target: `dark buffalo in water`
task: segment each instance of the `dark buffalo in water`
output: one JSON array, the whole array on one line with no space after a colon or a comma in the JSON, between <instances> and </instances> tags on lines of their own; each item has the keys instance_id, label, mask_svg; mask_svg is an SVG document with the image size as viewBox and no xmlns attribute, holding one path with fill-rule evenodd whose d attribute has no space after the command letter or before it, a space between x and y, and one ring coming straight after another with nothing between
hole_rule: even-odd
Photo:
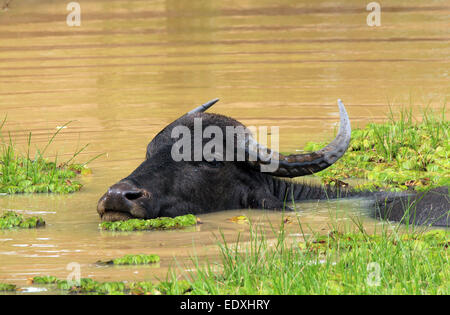
<instances>
[{"instance_id":1,"label":"dark buffalo in water","mask_svg":"<svg viewBox=\"0 0 450 315\"><path fill-rule=\"evenodd\" d=\"M328 167L338 160L346 151L350 141L351 131L349 119L343 104L338 100L340 112L340 128L336 137L329 145L315 152L285 156L258 144L240 122L224 115L204 113L208 108L219 100L216 99L189 112L167 126L155 136L148 146L145 161L128 176L112 186L108 190L99 200L97 210L103 221L125 220L133 218L148 219L158 217L173 217L190 213L199 214L222 210L248 208L278 210L287 209L286 203L304 200L373 195L375 213L379 217L390 219L401 220L406 209L410 209L412 204L420 219L414 222L418 224L430 223L437 225L448 226L449 214L448 187L443 187L438 189L436 194L426 198L412 194L359 193L346 189L338 189L316 185L297 183L284 179L312 174ZM195 150L188 154L190 158L182 160L175 160L172 155L174 146L179 139L173 136L174 128L181 126L193 134L198 131L195 122L201 120L201 135L210 126L218 127L226 135L228 126L234 127L237 131L231 144L223 139L223 153L195 159ZM264 167L276 161L277 168L269 172L263 171ZM202 138L200 147L201 151L210 139ZM190 148L195 148L196 144L193 136ZM412 195L413 202L408 202Z\"/></svg>"}]
</instances>

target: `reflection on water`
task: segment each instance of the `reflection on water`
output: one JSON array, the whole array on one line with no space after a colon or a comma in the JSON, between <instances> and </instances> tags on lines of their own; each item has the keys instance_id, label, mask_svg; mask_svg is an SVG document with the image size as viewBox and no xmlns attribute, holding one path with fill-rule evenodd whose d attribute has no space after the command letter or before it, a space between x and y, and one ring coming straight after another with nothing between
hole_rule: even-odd
<instances>
[{"instance_id":1,"label":"reflection on water","mask_svg":"<svg viewBox=\"0 0 450 315\"><path fill-rule=\"evenodd\" d=\"M281 213L243 210L224 212L200 216L204 223L192 229L163 232L117 233L99 231L95 204L107 187L130 173L144 157L146 144L165 125L197 105L215 97L222 98L212 111L232 116L248 125L279 125L281 135L280 152L299 150L308 140L331 140L338 118L336 98L344 99L354 127L385 118L389 106L414 105L418 112L424 105L439 106L449 94L448 75L449 52L448 8L443 1L400 1L382 6L382 26L373 28L367 26L365 6L355 0L343 3L331 1L175 1L113 1L95 0L82 3L82 26L69 28L66 24L66 3L46 1L13 1L7 11L0 11L0 110L9 117L3 132L9 131L21 149L25 146L29 130L33 133L32 141L42 147L57 128L68 121L73 121L57 138L50 150L62 160L87 142L91 146L79 156L81 161L103 152L108 154L91 164L94 174L83 179L85 186L81 192L67 196L47 195L0 196L0 209L21 211L25 214L43 216L48 223L45 228L36 230L0 231L0 280L21 284L34 275L49 274L64 278L68 273L65 266L71 262L81 263L83 277L94 277L100 280L142 280L164 275L170 266L184 265L189 270L189 256L195 252L202 257L217 257L216 241L222 231L227 239L235 240L238 232L248 235L248 226L229 222L227 218L245 213L257 224L270 231L270 223L276 224L281 221ZM301 203L299 220L311 232L326 232L336 224L350 224L353 217L361 217L367 228L372 229L376 223L361 211L359 202L346 201L326 203ZM132 253L155 253L161 256L161 263L155 267L98 267L94 262ZM290 224L291 237L300 237L297 224Z\"/></svg>"}]
</instances>

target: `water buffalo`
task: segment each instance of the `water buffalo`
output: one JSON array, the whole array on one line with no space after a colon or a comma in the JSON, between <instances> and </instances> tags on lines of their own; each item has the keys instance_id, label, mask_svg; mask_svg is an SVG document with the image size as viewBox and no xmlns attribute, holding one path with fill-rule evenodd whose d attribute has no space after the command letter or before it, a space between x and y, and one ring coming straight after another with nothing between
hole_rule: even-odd
<instances>
[{"instance_id":1,"label":"water buffalo","mask_svg":"<svg viewBox=\"0 0 450 315\"><path fill-rule=\"evenodd\" d=\"M167 126L152 139L147 148L146 159L128 176L112 186L108 190L99 200L97 210L103 221L125 220L135 218L173 217L190 213L197 214L229 209L249 208L279 210L286 209L286 201L301 201L311 199L321 199L362 195L350 190L339 190L328 187L296 183L279 177L289 178L312 174L328 167L338 160L346 151L350 142L351 130L348 115L342 102L338 101L340 113L340 129L335 139L327 146L316 152L286 156L266 148L255 141L251 133L239 122L229 117L217 114L211 114L204 112L219 100L215 99L185 114ZM180 127L191 135L199 128L203 136L209 127L214 127L228 136L229 126L234 128L233 141L222 139L223 151L211 150L212 155L207 156L203 154L209 139L201 138L200 147L195 137L189 140L190 152L183 152L185 159L174 158L179 138L174 137ZM377 194L375 207L379 209L378 214L387 218L397 216L406 209L401 204L407 199L407 195L390 195L386 198ZM276 165L276 168L267 171L268 165ZM396 205L390 211L386 210L387 205ZM200 128L195 124L200 120ZM447 218L443 222L447 226Z\"/></svg>"}]
</instances>

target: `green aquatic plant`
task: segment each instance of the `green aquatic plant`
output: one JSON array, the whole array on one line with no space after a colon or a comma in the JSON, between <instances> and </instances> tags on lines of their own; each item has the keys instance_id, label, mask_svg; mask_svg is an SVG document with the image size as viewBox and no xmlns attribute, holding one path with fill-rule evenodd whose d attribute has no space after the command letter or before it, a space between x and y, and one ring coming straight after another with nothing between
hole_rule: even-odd
<instances>
[{"instance_id":1,"label":"green aquatic plant","mask_svg":"<svg viewBox=\"0 0 450 315\"><path fill-rule=\"evenodd\" d=\"M98 264L122 265L143 265L156 263L160 261L160 257L158 255L152 254L146 255L148 254L143 254L133 255L129 254L122 257L111 260L105 262L99 261Z\"/></svg>"},{"instance_id":2,"label":"green aquatic plant","mask_svg":"<svg viewBox=\"0 0 450 315\"><path fill-rule=\"evenodd\" d=\"M142 281L140 282L132 282L128 285L130 292L130 294L137 295L145 295L150 294L155 295L162 294L157 290L156 286L153 282L147 281Z\"/></svg>"},{"instance_id":3,"label":"green aquatic plant","mask_svg":"<svg viewBox=\"0 0 450 315\"><path fill-rule=\"evenodd\" d=\"M45 285L56 284L57 288L61 290L68 291L72 293L87 293L108 294L112 294L119 291L123 291L125 288L125 284L122 282L109 282L101 283L89 278L82 278L78 281L73 281L61 280L54 276L37 276L32 279L32 284L40 284Z\"/></svg>"},{"instance_id":4,"label":"green aquatic plant","mask_svg":"<svg viewBox=\"0 0 450 315\"><path fill-rule=\"evenodd\" d=\"M170 281L165 281L159 282L156 286L156 290L161 294L170 295L174 295L189 294L192 290L193 288L190 282L186 280L178 279L180 280Z\"/></svg>"},{"instance_id":5,"label":"green aquatic plant","mask_svg":"<svg viewBox=\"0 0 450 315\"><path fill-rule=\"evenodd\" d=\"M330 167L316 174L327 184L341 183L350 178L366 179L366 181L356 186L356 189L367 190L383 190L398 191L410 189L421 190L426 190L434 187L450 185L450 161L449 156L450 152L449 131L450 123L445 118L445 107L440 118L429 109L424 112L421 121L414 121L411 111L401 110L399 119L395 119L392 111L388 122L368 124L365 128L352 131L352 139L345 155ZM315 151L325 144L309 142L305 147L305 151Z\"/></svg>"},{"instance_id":6,"label":"green aquatic plant","mask_svg":"<svg viewBox=\"0 0 450 315\"><path fill-rule=\"evenodd\" d=\"M117 258L112 260L113 264L118 265L138 265L156 263L160 261L160 257L158 255L152 254L148 255L142 254L138 255L126 255L120 258Z\"/></svg>"},{"instance_id":7,"label":"green aquatic plant","mask_svg":"<svg viewBox=\"0 0 450 315\"><path fill-rule=\"evenodd\" d=\"M10 194L21 193L71 193L80 190L83 185L76 179L81 175L89 175L91 172L87 164L101 155L97 156L87 162L82 164L72 162L87 146L87 145L76 151L68 161L63 162L59 162L57 156L51 161L45 157L46 150L60 132L68 123L58 129L52 136L43 149L37 149L34 156L30 156L32 135L30 131L28 136L26 152L23 154L19 152L10 135L8 139L4 138L2 131L6 118L0 126L0 193L6 193Z\"/></svg>"},{"instance_id":8,"label":"green aquatic plant","mask_svg":"<svg viewBox=\"0 0 450 315\"><path fill-rule=\"evenodd\" d=\"M376 234L370 235L358 232L356 233L341 233L334 230L327 235L318 236L311 240L299 243L299 248L323 253L330 249L351 250L360 246L359 244L363 242L369 245L376 245L381 242L387 240L394 246L399 244L399 240L404 245L406 244L414 246L418 246L422 249L426 248L431 249L447 248L450 244L450 232L443 230L433 230L423 233L407 233L400 235L398 239L394 237L388 237Z\"/></svg>"},{"instance_id":9,"label":"green aquatic plant","mask_svg":"<svg viewBox=\"0 0 450 315\"><path fill-rule=\"evenodd\" d=\"M52 276L36 276L32 278L32 283L35 284L50 284L57 283L58 281L58 279L56 277Z\"/></svg>"},{"instance_id":10,"label":"green aquatic plant","mask_svg":"<svg viewBox=\"0 0 450 315\"><path fill-rule=\"evenodd\" d=\"M135 295L175 295L188 294L192 290L192 286L188 281L184 280L179 280L177 281L163 281L156 284L148 281L138 282L132 282L127 285L127 293Z\"/></svg>"},{"instance_id":11,"label":"green aquatic plant","mask_svg":"<svg viewBox=\"0 0 450 315\"><path fill-rule=\"evenodd\" d=\"M155 284L149 281L133 282L124 282L120 281L114 282L102 282L96 281L90 278L81 278L78 282L74 281L70 282L66 280L60 280L53 276L38 276L33 278L32 283L46 285L56 285L58 289L71 294L87 294L110 295L121 295L125 294L142 295L146 295L150 294L154 295L169 294L183 294L189 291L191 288L190 284L185 280L181 280L176 282L167 281L163 281Z\"/></svg>"},{"instance_id":12,"label":"green aquatic plant","mask_svg":"<svg viewBox=\"0 0 450 315\"><path fill-rule=\"evenodd\" d=\"M62 280L56 279L56 281L51 283L57 283L57 288L64 291L68 291L69 293L84 294L123 294L126 288L126 284L123 282L98 282L90 278L82 278L78 281L72 281ZM49 278L53 278L52 276L48 276Z\"/></svg>"},{"instance_id":13,"label":"green aquatic plant","mask_svg":"<svg viewBox=\"0 0 450 315\"><path fill-rule=\"evenodd\" d=\"M187 214L189 215L180 216L173 218L163 217L152 219L147 220L137 219L132 219L124 221L106 222L102 222L99 226L102 230L117 231L140 231L144 230L167 229L173 229L186 227L195 225L197 222L197 218L191 214Z\"/></svg>"},{"instance_id":14,"label":"green aquatic plant","mask_svg":"<svg viewBox=\"0 0 450 315\"><path fill-rule=\"evenodd\" d=\"M81 284L78 286L73 286L70 290L71 293L85 293L106 294L124 294L127 287L124 282L98 282L91 279L81 279Z\"/></svg>"},{"instance_id":15,"label":"green aquatic plant","mask_svg":"<svg viewBox=\"0 0 450 315\"><path fill-rule=\"evenodd\" d=\"M35 228L40 227L45 225L45 221L40 217L34 217L36 216L26 218L19 214L13 211L5 211L0 218L0 229L23 228Z\"/></svg>"},{"instance_id":16,"label":"green aquatic plant","mask_svg":"<svg viewBox=\"0 0 450 315\"><path fill-rule=\"evenodd\" d=\"M3 283L0 283L0 292L2 291L13 292L11 291L16 291L16 285Z\"/></svg>"}]
</instances>

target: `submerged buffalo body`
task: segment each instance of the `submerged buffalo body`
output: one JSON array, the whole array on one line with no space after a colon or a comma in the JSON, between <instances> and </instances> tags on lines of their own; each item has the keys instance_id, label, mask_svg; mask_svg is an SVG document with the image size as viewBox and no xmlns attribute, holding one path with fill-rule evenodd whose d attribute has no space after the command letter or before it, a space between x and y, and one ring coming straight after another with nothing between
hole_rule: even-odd
<instances>
[{"instance_id":1,"label":"submerged buffalo body","mask_svg":"<svg viewBox=\"0 0 450 315\"><path fill-rule=\"evenodd\" d=\"M205 113L206 109L218 101L214 100L193 110L171 123L155 136L148 146L145 161L128 176L112 186L108 190L99 200L97 210L103 221L127 220L133 218L148 219L158 217L173 217L190 213L195 214L231 209L249 208L278 210L287 209L286 202L320 199L359 195L349 190L337 190L326 187L301 184L280 178L285 177L289 178L311 174L329 167L343 155L348 147L351 133L350 124L344 105L338 100L340 112L340 129L335 139L323 149L310 153L285 156L269 149L257 143L250 132L240 122L222 115ZM202 135L211 127L225 135L229 135L230 126L234 131L231 142L226 136L220 141L222 151L214 149L210 155L202 154L208 145L209 139L200 138L200 144L195 136L189 140L189 145L182 148L178 147L180 130L192 135L200 130ZM398 210L389 211L391 216L404 209L397 205ZM375 199L378 205L385 204L380 197ZM183 153L182 160L176 153ZM200 128L197 122L201 121Z\"/></svg>"}]
</instances>

